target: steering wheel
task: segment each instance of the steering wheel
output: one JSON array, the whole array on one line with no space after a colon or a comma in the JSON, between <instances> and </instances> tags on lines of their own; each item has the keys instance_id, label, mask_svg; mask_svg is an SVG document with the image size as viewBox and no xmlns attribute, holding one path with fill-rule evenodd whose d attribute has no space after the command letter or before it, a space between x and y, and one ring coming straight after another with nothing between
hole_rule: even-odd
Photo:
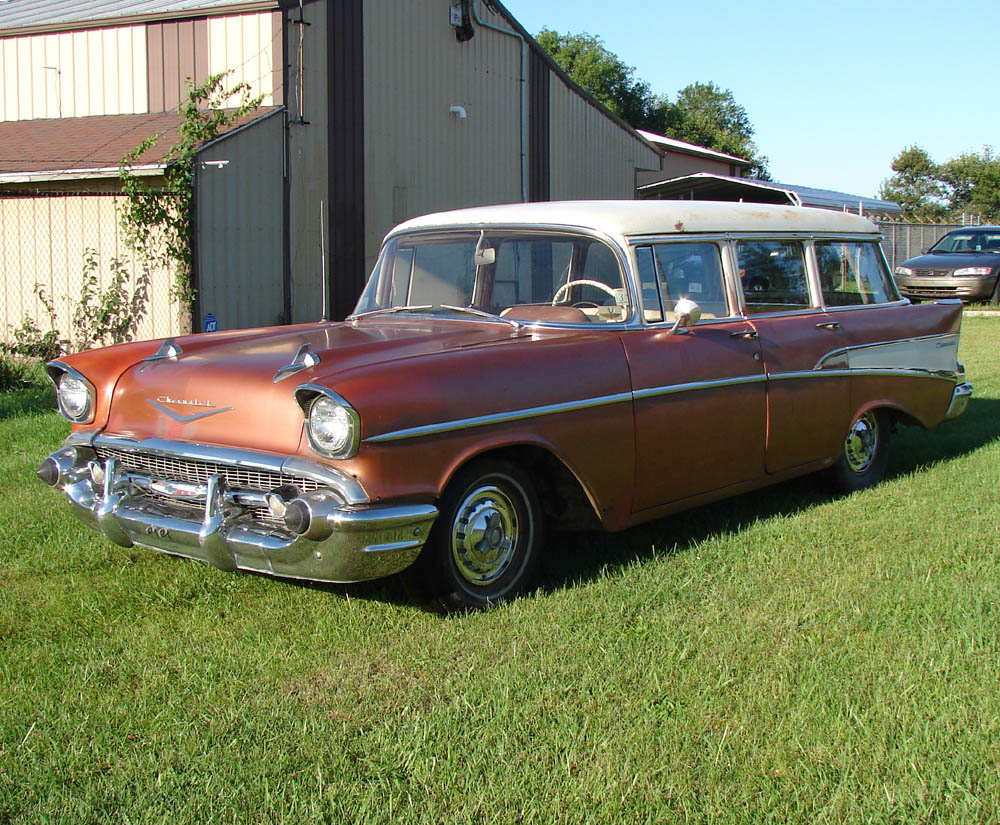
<instances>
[{"instance_id":1,"label":"steering wheel","mask_svg":"<svg viewBox=\"0 0 1000 825\"><path fill-rule=\"evenodd\" d=\"M553 306L560 304L560 299L572 286L592 286L600 289L606 292L614 299L617 305L618 297L616 292L613 288L602 282L589 279L569 280L558 288L553 297L551 304Z\"/></svg>"}]
</instances>

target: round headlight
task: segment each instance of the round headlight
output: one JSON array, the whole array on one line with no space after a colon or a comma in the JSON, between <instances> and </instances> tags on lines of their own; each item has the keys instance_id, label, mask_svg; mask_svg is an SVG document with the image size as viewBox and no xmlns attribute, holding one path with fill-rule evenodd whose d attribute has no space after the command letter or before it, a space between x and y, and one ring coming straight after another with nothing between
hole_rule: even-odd
<instances>
[{"instance_id":1,"label":"round headlight","mask_svg":"<svg viewBox=\"0 0 1000 825\"><path fill-rule=\"evenodd\" d=\"M318 396L310 407L308 420L309 432L313 444L319 451L332 456L341 456L350 451L353 445L355 436L355 419L347 407L326 396Z\"/></svg>"},{"instance_id":2,"label":"round headlight","mask_svg":"<svg viewBox=\"0 0 1000 825\"><path fill-rule=\"evenodd\" d=\"M77 422L85 420L91 411L92 401L90 390L87 384L75 376L65 372L58 381L58 397L61 408L65 416L71 420Z\"/></svg>"}]
</instances>

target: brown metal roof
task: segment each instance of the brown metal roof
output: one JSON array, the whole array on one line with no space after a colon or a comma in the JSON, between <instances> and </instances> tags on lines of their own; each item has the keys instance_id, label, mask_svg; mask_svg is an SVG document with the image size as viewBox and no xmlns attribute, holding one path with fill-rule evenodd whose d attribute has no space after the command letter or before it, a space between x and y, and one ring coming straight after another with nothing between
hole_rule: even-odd
<instances>
[{"instance_id":1,"label":"brown metal roof","mask_svg":"<svg viewBox=\"0 0 1000 825\"><path fill-rule=\"evenodd\" d=\"M123 156L151 134L160 134L157 144L139 160L138 164L162 164L167 151L177 140L182 118L176 111L166 113L111 115L88 117L0 122L0 176L6 177L39 173L65 173L69 176L79 177L102 170L116 169ZM226 130L231 131L274 111L277 107L263 107L239 119Z\"/></svg>"}]
</instances>

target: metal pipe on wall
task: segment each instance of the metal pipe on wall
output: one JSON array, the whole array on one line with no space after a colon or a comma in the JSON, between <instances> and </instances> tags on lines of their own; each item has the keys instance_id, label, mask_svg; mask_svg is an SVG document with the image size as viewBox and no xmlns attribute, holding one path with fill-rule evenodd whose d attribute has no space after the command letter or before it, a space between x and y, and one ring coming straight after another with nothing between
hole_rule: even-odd
<instances>
[{"instance_id":1,"label":"metal pipe on wall","mask_svg":"<svg viewBox=\"0 0 1000 825\"><path fill-rule=\"evenodd\" d=\"M477 0L471 0L470 4L473 18L479 26L519 39L521 45L520 66L520 134L521 186L522 202L528 202L528 196L527 141L527 105L526 82L527 60L527 43L523 35L518 31L493 24L482 19L479 14Z\"/></svg>"}]
</instances>

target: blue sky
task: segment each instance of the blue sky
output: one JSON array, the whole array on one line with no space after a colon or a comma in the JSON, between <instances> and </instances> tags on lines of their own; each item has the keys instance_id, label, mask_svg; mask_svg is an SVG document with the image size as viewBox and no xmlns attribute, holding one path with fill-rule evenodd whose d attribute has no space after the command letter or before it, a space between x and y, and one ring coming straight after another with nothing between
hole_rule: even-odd
<instances>
[{"instance_id":1,"label":"blue sky","mask_svg":"<svg viewBox=\"0 0 1000 825\"><path fill-rule=\"evenodd\" d=\"M1000 5L994 0L967 0L949 5L913 0L815 2L783 0L753 4L728 0L700 3L609 2L605 0L502 0L518 21L534 34L545 25L560 32L595 34L657 92L673 99L679 89L694 81L711 81L732 91L736 100L745 107L756 130L756 140L775 180L873 196L890 172L891 159L903 148L916 143L940 163L963 152L1000 147L1000 38Z\"/></svg>"}]
</instances>

